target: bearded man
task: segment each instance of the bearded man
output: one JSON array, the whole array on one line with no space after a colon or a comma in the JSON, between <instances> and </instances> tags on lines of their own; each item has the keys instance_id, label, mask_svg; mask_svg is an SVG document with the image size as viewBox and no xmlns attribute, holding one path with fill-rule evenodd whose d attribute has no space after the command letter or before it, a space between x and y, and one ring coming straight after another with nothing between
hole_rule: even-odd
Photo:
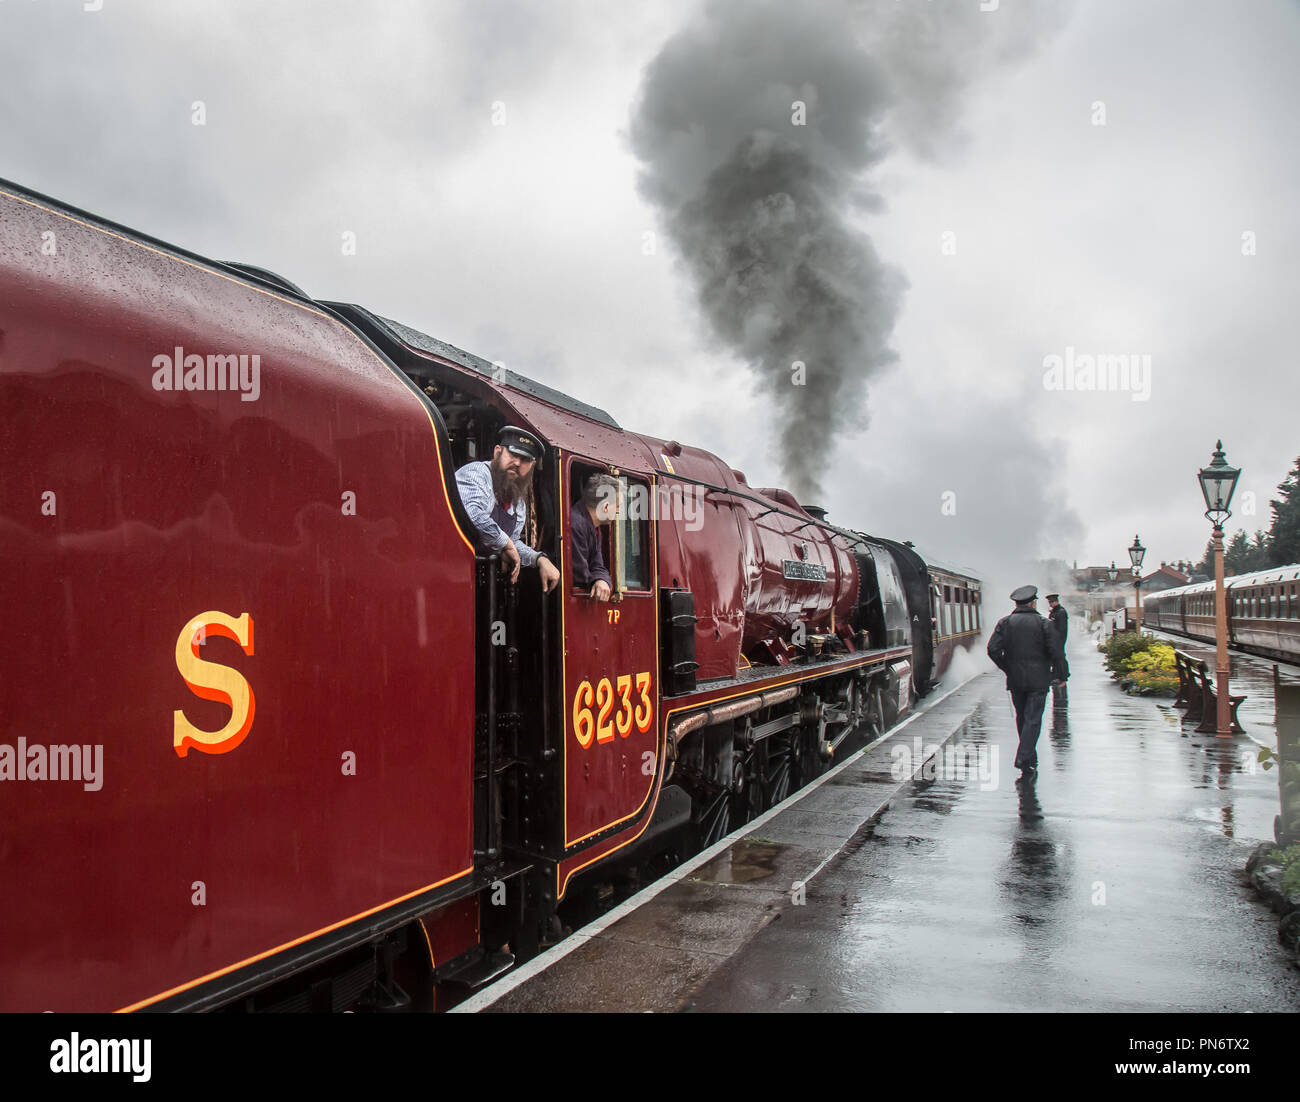
<instances>
[{"instance_id":1,"label":"bearded man","mask_svg":"<svg viewBox=\"0 0 1300 1102\"><path fill-rule=\"evenodd\" d=\"M485 554L498 553L502 560L502 569L510 572L510 582L516 582L522 566L538 566L544 592L549 592L559 584L559 571L546 555L524 544L520 538L525 528L527 507L525 502L533 471L542 454L540 442L530 432L507 425L501 432L491 461L474 461L456 471L456 480L463 504L475 527L478 547Z\"/></svg>"}]
</instances>

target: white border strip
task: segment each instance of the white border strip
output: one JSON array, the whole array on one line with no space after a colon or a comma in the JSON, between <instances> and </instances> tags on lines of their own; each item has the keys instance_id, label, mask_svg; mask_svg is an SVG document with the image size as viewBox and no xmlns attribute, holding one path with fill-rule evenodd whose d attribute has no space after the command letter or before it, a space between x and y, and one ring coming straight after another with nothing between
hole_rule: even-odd
<instances>
[{"instance_id":1,"label":"white border strip","mask_svg":"<svg viewBox=\"0 0 1300 1102\"><path fill-rule=\"evenodd\" d=\"M580 947L612 925L697 869L778 814L795 807L802 798L856 762L859 756L899 734L913 721L929 713L950 696L986 671L976 673L931 702L926 708L916 711L904 721L799 791L797 801L784 801L687 861L625 901L568 936L561 942L478 994L451 1009L448 1013L475 1013L487 1007ZM820 864L803 882L809 883L837 853L838 849Z\"/></svg>"}]
</instances>

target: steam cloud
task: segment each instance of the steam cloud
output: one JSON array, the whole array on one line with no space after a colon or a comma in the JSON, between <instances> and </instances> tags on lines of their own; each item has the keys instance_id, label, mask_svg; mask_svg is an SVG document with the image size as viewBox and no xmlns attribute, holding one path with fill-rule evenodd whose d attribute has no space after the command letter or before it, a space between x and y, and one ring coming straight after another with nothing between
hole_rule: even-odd
<instances>
[{"instance_id":1,"label":"steam cloud","mask_svg":"<svg viewBox=\"0 0 1300 1102\"><path fill-rule=\"evenodd\" d=\"M926 157L954 137L959 95L983 70L1021 56L1063 21L1063 6L1049 2L1029 10L980 12L978 3L932 4L927 0L823 1L807 5L768 0L710 0L691 24L670 39L647 69L630 130L633 149L642 162L641 191L660 209L665 227L695 284L702 313L713 336L744 358L763 389L780 400L779 456L791 489L801 501L814 501L836 436L845 429L865 427L868 382L897 358L889 343L907 281L882 259L852 216L881 206L863 176L898 143ZM797 361L804 363L803 386L794 385ZM807 105L800 125L797 103Z\"/></svg>"}]
</instances>

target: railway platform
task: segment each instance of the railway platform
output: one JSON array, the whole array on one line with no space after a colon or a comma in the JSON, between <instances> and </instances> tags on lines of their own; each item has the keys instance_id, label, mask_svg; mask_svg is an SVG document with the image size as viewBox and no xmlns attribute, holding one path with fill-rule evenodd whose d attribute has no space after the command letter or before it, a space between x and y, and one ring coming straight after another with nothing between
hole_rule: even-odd
<instances>
[{"instance_id":1,"label":"railway platform","mask_svg":"<svg viewBox=\"0 0 1300 1102\"><path fill-rule=\"evenodd\" d=\"M1254 762L1262 737L1197 735L1168 700L1125 696L1107 675L1089 637L1081 631L1070 641L1070 709L1045 714L1036 778L1022 779L1013 764L1016 741L1010 699L992 666L945 693L886 737L828 773L797 799L773 810L458 1008L459 1012L728 1011L1300 1011L1300 977L1276 938L1276 918L1254 896L1241 871L1252 847L1270 838L1277 807L1277 777Z\"/></svg>"}]
</instances>

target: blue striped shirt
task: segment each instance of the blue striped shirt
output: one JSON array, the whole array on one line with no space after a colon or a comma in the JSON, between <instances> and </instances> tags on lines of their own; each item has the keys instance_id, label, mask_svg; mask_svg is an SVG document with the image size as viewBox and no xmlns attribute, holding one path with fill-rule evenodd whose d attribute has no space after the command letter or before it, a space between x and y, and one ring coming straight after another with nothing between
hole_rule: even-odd
<instances>
[{"instance_id":1,"label":"blue striped shirt","mask_svg":"<svg viewBox=\"0 0 1300 1102\"><path fill-rule=\"evenodd\" d=\"M509 511L496 500L489 461L476 461L465 465L456 471L457 487L466 510L477 531L479 548L486 554L503 551L509 541L513 540L523 566L535 565L539 553L520 541L526 519L526 505L523 500L517 501Z\"/></svg>"}]
</instances>

